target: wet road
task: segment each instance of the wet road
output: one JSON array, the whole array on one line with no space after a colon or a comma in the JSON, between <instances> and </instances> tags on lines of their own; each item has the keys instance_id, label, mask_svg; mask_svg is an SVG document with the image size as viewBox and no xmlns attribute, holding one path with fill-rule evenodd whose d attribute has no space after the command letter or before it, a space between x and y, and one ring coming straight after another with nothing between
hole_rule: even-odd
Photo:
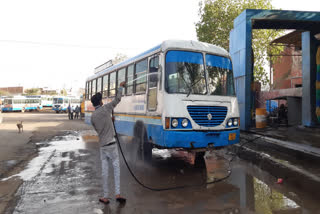
<instances>
[{"instance_id":1,"label":"wet road","mask_svg":"<svg viewBox=\"0 0 320 214\"><path fill-rule=\"evenodd\" d=\"M119 205L113 198L110 204L105 206L97 201L102 193L101 186L101 171L98 142L90 137L90 133L75 133L66 136L54 138L52 141L39 143L39 154L29 164L26 169L18 174L6 179L23 179L24 181L17 193L17 201L7 213L157 213L223 213L227 214L242 213L258 213L262 214L273 213L279 214L292 213L319 213L320 205L317 198L303 190L303 180L300 186L292 186L285 184L276 184L276 179L255 166L235 158L229 167L229 161L233 156L223 149L216 152L206 152L205 161L196 161L194 155L185 152L154 149L152 162L144 162L136 151L136 145L124 137L121 137L121 144L130 167L138 178L146 185L155 188L166 188L184 185L192 187L167 191L152 191L142 188L132 177L121 159L121 192L128 200L125 205ZM205 182L225 177L230 169L232 173L227 179L214 184L204 185ZM112 178L109 185L113 187ZM8 182L4 180L0 182Z\"/></svg>"}]
</instances>

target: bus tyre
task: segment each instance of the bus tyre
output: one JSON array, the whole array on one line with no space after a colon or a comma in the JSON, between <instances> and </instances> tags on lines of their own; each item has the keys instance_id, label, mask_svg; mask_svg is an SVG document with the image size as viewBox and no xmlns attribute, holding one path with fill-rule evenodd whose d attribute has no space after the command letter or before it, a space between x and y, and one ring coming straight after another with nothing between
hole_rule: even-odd
<instances>
[{"instance_id":1,"label":"bus tyre","mask_svg":"<svg viewBox=\"0 0 320 214\"><path fill-rule=\"evenodd\" d=\"M136 143L138 156L141 160L147 161L151 161L152 159L152 145L149 141L146 129L143 122L142 121L138 121L135 123L134 130L134 143Z\"/></svg>"},{"instance_id":2,"label":"bus tyre","mask_svg":"<svg viewBox=\"0 0 320 214\"><path fill-rule=\"evenodd\" d=\"M59 112L60 111L56 111L57 115Z\"/></svg>"}]
</instances>

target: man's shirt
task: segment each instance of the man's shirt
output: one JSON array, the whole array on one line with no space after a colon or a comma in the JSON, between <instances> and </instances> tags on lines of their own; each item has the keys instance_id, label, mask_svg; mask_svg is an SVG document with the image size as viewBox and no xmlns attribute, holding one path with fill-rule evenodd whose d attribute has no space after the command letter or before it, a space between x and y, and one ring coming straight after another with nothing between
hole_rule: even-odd
<instances>
[{"instance_id":1,"label":"man's shirt","mask_svg":"<svg viewBox=\"0 0 320 214\"><path fill-rule=\"evenodd\" d=\"M102 105L104 106L97 107L95 111L92 114L91 118L91 122L93 126L98 134L99 138L100 146L104 146L109 144L110 143L115 141L115 133L112 120L112 111L121 100L122 93L123 89L122 87L118 87L117 94L115 98L109 103Z\"/></svg>"}]
</instances>

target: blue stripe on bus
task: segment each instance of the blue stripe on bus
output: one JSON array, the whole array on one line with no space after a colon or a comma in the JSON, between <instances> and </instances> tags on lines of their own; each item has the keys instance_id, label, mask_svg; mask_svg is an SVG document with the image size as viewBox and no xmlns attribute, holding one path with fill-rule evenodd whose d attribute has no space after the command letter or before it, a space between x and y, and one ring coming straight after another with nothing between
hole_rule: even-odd
<instances>
[{"instance_id":1,"label":"blue stripe on bus","mask_svg":"<svg viewBox=\"0 0 320 214\"><path fill-rule=\"evenodd\" d=\"M208 144L212 143L215 147L231 145L239 142L240 133L239 129L227 131L218 132L208 131L183 131L163 130L163 125L145 124L148 136L152 138L153 142L157 145L167 148L191 148L191 141L193 144L194 148L204 148L208 147ZM115 120L115 125L117 133L126 135L133 136L133 131L135 123L134 121ZM236 139L231 141L228 140L229 134L234 132L236 135Z\"/></svg>"},{"instance_id":2,"label":"blue stripe on bus","mask_svg":"<svg viewBox=\"0 0 320 214\"><path fill-rule=\"evenodd\" d=\"M25 110L37 110L38 107L29 107L25 107ZM41 110L42 108L39 107Z\"/></svg>"},{"instance_id":3,"label":"blue stripe on bus","mask_svg":"<svg viewBox=\"0 0 320 214\"><path fill-rule=\"evenodd\" d=\"M203 65L203 55L200 53L191 52L187 51L168 51L166 55L166 63L173 62L185 62L190 63L199 64Z\"/></svg>"},{"instance_id":4,"label":"blue stripe on bus","mask_svg":"<svg viewBox=\"0 0 320 214\"><path fill-rule=\"evenodd\" d=\"M20 111L23 109L21 108L14 108L10 107L9 107L2 108L2 111Z\"/></svg>"},{"instance_id":5,"label":"blue stripe on bus","mask_svg":"<svg viewBox=\"0 0 320 214\"><path fill-rule=\"evenodd\" d=\"M67 106L66 108L54 107L53 106L52 110L57 111L66 111L67 110Z\"/></svg>"},{"instance_id":6,"label":"blue stripe on bus","mask_svg":"<svg viewBox=\"0 0 320 214\"><path fill-rule=\"evenodd\" d=\"M231 60L225 57L218 56L214 55L206 54L206 64L209 66L214 67L218 67L220 68L232 70L232 67Z\"/></svg>"}]
</instances>

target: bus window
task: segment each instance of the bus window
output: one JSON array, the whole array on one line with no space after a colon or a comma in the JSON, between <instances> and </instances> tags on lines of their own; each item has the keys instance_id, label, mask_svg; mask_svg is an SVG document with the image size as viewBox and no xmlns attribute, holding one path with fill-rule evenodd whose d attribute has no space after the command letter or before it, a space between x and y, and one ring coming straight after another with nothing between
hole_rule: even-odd
<instances>
[{"instance_id":1,"label":"bus window","mask_svg":"<svg viewBox=\"0 0 320 214\"><path fill-rule=\"evenodd\" d=\"M134 70L134 66L133 64L129 66L128 65L127 74L127 85L126 83L127 87L126 94L129 95L131 95L133 91L133 84Z\"/></svg>"},{"instance_id":2,"label":"bus window","mask_svg":"<svg viewBox=\"0 0 320 214\"><path fill-rule=\"evenodd\" d=\"M97 93L100 92L101 94L101 85L102 77L101 77L97 79L97 87L96 91Z\"/></svg>"},{"instance_id":3,"label":"bus window","mask_svg":"<svg viewBox=\"0 0 320 214\"><path fill-rule=\"evenodd\" d=\"M209 79L209 86L210 94L212 95L231 96L235 96L233 77L232 67L231 60L225 57L218 56L207 54L206 55L206 62Z\"/></svg>"},{"instance_id":4,"label":"bus window","mask_svg":"<svg viewBox=\"0 0 320 214\"><path fill-rule=\"evenodd\" d=\"M91 88L92 90L91 86L91 84L92 86L91 81L89 81L89 85L88 92L89 96L88 99L91 99L92 95L92 91Z\"/></svg>"},{"instance_id":5,"label":"bus window","mask_svg":"<svg viewBox=\"0 0 320 214\"><path fill-rule=\"evenodd\" d=\"M12 104L12 99L5 99L4 102L6 104Z\"/></svg>"},{"instance_id":6,"label":"bus window","mask_svg":"<svg viewBox=\"0 0 320 214\"><path fill-rule=\"evenodd\" d=\"M110 84L110 97L115 96L116 88L116 72L112 72L110 75L110 82L109 80Z\"/></svg>"},{"instance_id":7,"label":"bus window","mask_svg":"<svg viewBox=\"0 0 320 214\"><path fill-rule=\"evenodd\" d=\"M119 87L121 82L125 81L125 75L126 69L124 68L118 71L117 89Z\"/></svg>"},{"instance_id":8,"label":"bus window","mask_svg":"<svg viewBox=\"0 0 320 214\"><path fill-rule=\"evenodd\" d=\"M158 72L159 64L159 57L157 57L159 56L155 57L150 60L149 69L149 73L156 73ZM148 79L149 79L149 88L157 87L157 75L153 74L155 75L150 75Z\"/></svg>"},{"instance_id":9,"label":"bus window","mask_svg":"<svg viewBox=\"0 0 320 214\"><path fill-rule=\"evenodd\" d=\"M95 79L93 80L92 81L92 96L96 94L97 90L96 85L96 79Z\"/></svg>"},{"instance_id":10,"label":"bus window","mask_svg":"<svg viewBox=\"0 0 320 214\"><path fill-rule=\"evenodd\" d=\"M86 81L85 86L85 99L87 99L87 93L88 85Z\"/></svg>"},{"instance_id":11,"label":"bus window","mask_svg":"<svg viewBox=\"0 0 320 214\"><path fill-rule=\"evenodd\" d=\"M196 94L200 94L203 95L207 94L207 90L205 77L204 66L203 62L204 62L202 53L191 52L187 51L168 51L166 55L166 65L165 70L166 82L165 86L168 93Z\"/></svg>"},{"instance_id":12,"label":"bus window","mask_svg":"<svg viewBox=\"0 0 320 214\"><path fill-rule=\"evenodd\" d=\"M147 80L146 76L147 68L147 59L146 59L142 61L141 61L136 64L135 75L136 78L135 83L135 91L136 93L145 92L146 88L146 84Z\"/></svg>"},{"instance_id":13,"label":"bus window","mask_svg":"<svg viewBox=\"0 0 320 214\"><path fill-rule=\"evenodd\" d=\"M86 93L85 98L88 99L89 99L89 82L87 82L86 85Z\"/></svg>"},{"instance_id":14,"label":"bus window","mask_svg":"<svg viewBox=\"0 0 320 214\"><path fill-rule=\"evenodd\" d=\"M103 75L103 97L108 97L108 93L109 79L109 75L105 75L104 77Z\"/></svg>"}]
</instances>

